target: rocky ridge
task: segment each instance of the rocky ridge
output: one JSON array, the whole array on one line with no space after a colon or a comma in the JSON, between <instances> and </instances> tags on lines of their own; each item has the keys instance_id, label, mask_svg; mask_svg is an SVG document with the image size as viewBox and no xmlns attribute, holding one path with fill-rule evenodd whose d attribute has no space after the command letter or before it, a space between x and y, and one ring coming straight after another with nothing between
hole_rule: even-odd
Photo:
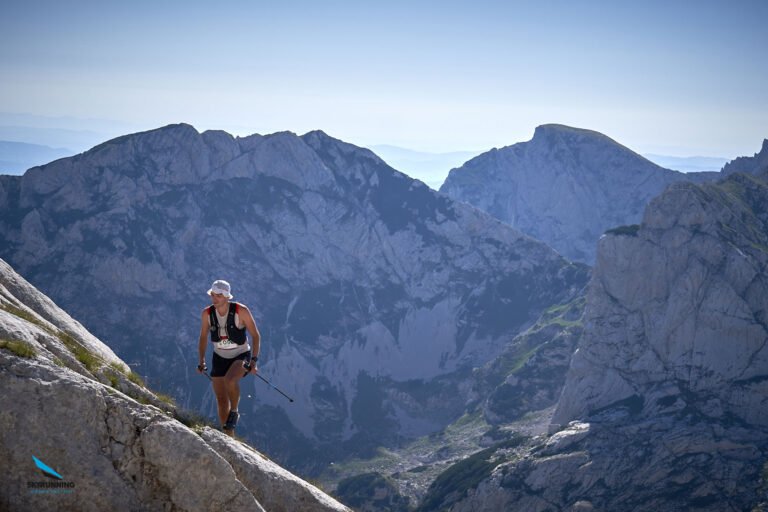
<instances>
[{"instance_id":1,"label":"rocky ridge","mask_svg":"<svg viewBox=\"0 0 768 512\"><path fill-rule=\"evenodd\" d=\"M600 241L597 261L587 298L584 334L575 353L552 422L552 433L516 446L501 446L483 453L474 466L465 468L465 481L473 482L452 495L434 484L419 510L539 510L670 510L735 511L768 509L768 425L765 412L768 405L768 296L768 171L757 175L734 174L714 185L673 184L647 207L642 224L610 230Z\"/></svg>"},{"instance_id":2,"label":"rocky ridge","mask_svg":"<svg viewBox=\"0 0 768 512\"><path fill-rule=\"evenodd\" d=\"M258 511L349 511L346 507L280 467L246 445L202 424L194 424L192 429L176 419L180 411L132 378L125 364L113 352L0 260L0 411L0 483L0 506L3 510L28 511L79 510L158 510L203 511L230 509ZM33 455L60 473L61 479L47 478L34 466Z\"/></svg>"},{"instance_id":3,"label":"rocky ridge","mask_svg":"<svg viewBox=\"0 0 768 512\"><path fill-rule=\"evenodd\" d=\"M732 174L738 172L752 174L758 174L768 169L768 139L764 139L760 152L756 153L751 157L739 157L730 162L726 163L721 172L726 175Z\"/></svg>"},{"instance_id":4,"label":"rocky ridge","mask_svg":"<svg viewBox=\"0 0 768 512\"><path fill-rule=\"evenodd\" d=\"M274 457L299 466L308 460L323 461L438 430L464 413L470 370L495 358L508 340L533 322L545 308L572 300L586 283L587 268L567 262L551 249L471 207L458 203L395 171L369 151L338 141L319 131L300 136L288 133L238 138L214 130L200 134L189 125L175 125L110 141L80 155L30 170L22 177L0 178L0 255L78 318L143 375L190 406L200 404L213 416L213 397L206 382L194 373L200 311L207 301L205 291L213 279L225 278L233 283L235 296L253 310L264 337L261 370L297 400L292 406L256 382L243 406L243 431ZM440 379L450 384L431 386Z\"/></svg>"},{"instance_id":5,"label":"rocky ridge","mask_svg":"<svg viewBox=\"0 0 768 512\"><path fill-rule=\"evenodd\" d=\"M728 417L753 424L768 426L768 416L763 413L768 400L768 242L768 188L763 180L739 173L714 186L675 184L648 206L641 226L634 231L604 237L600 243L599 256L588 296L589 306L585 321L590 326L572 359L569 378L552 422L566 424L619 401L636 398L644 414L669 413L689 406L687 397L698 397L706 415L720 419Z\"/></svg>"},{"instance_id":6,"label":"rocky ridge","mask_svg":"<svg viewBox=\"0 0 768 512\"><path fill-rule=\"evenodd\" d=\"M699 182L716 179L717 173L683 173L662 168L598 132L559 125L550 124L537 127L532 140L489 151L452 170L440 191L455 199L467 202L527 234L546 243L571 260L594 264L597 240L610 227L639 223L645 206L671 183L683 181Z\"/></svg>"}]
</instances>

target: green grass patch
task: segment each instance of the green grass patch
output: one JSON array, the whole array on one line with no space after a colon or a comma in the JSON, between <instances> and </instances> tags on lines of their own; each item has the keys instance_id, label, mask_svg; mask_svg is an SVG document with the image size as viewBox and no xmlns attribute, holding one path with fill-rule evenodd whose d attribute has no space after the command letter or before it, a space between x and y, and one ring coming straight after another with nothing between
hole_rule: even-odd
<instances>
[{"instance_id":1,"label":"green grass patch","mask_svg":"<svg viewBox=\"0 0 768 512\"><path fill-rule=\"evenodd\" d=\"M100 357L91 352L71 335L63 331L51 327L47 325L30 312L9 304L2 304L0 308L28 322L38 326L45 331L57 337L73 354L77 360L85 366L88 371L92 373L105 363Z\"/></svg>"},{"instance_id":2,"label":"green grass patch","mask_svg":"<svg viewBox=\"0 0 768 512\"><path fill-rule=\"evenodd\" d=\"M146 385L140 375L131 370L126 370L124 366L116 362L109 363L109 368L116 372L120 373L128 378L128 380L140 387L146 388ZM172 401L172 398L168 397L167 398ZM157 397L160 397L159 393Z\"/></svg>"},{"instance_id":3,"label":"green grass patch","mask_svg":"<svg viewBox=\"0 0 768 512\"><path fill-rule=\"evenodd\" d=\"M542 316L549 318L550 317L555 317L561 315L571 308L573 303L568 303L564 304L560 304L554 305L550 307L545 310Z\"/></svg>"},{"instance_id":4,"label":"green grass patch","mask_svg":"<svg viewBox=\"0 0 768 512\"><path fill-rule=\"evenodd\" d=\"M140 375L133 371L130 371L127 376L130 381L139 386L143 388L147 388L143 380Z\"/></svg>"},{"instance_id":5,"label":"green grass patch","mask_svg":"<svg viewBox=\"0 0 768 512\"><path fill-rule=\"evenodd\" d=\"M534 333L552 325L556 325L562 329L566 329L583 326L582 318L586 302L585 297L580 297L570 302L552 306L542 313L536 324L531 328L531 332Z\"/></svg>"},{"instance_id":6,"label":"green grass patch","mask_svg":"<svg viewBox=\"0 0 768 512\"><path fill-rule=\"evenodd\" d=\"M531 357L537 352L541 345L538 345L520 355L513 360L510 368L507 374L513 374L522 369Z\"/></svg>"},{"instance_id":7,"label":"green grass patch","mask_svg":"<svg viewBox=\"0 0 768 512\"><path fill-rule=\"evenodd\" d=\"M177 405L174 399L169 395L157 392L155 392L156 397L162 402L166 404L175 408L177 407Z\"/></svg>"},{"instance_id":8,"label":"green grass patch","mask_svg":"<svg viewBox=\"0 0 768 512\"><path fill-rule=\"evenodd\" d=\"M112 371L107 371L105 374L110 383L110 384L113 388L117 388L119 384L120 380L119 376L115 373Z\"/></svg>"},{"instance_id":9,"label":"green grass patch","mask_svg":"<svg viewBox=\"0 0 768 512\"><path fill-rule=\"evenodd\" d=\"M218 427L209 419L194 411L183 409L176 409L174 416L174 418L198 434L200 436L206 426L215 429Z\"/></svg>"},{"instance_id":10,"label":"green grass patch","mask_svg":"<svg viewBox=\"0 0 768 512\"><path fill-rule=\"evenodd\" d=\"M0 308L28 322L39 326L44 328L45 330L49 330L48 326L42 323L35 315L30 312L10 304L1 304Z\"/></svg>"},{"instance_id":11,"label":"green grass patch","mask_svg":"<svg viewBox=\"0 0 768 512\"><path fill-rule=\"evenodd\" d=\"M20 357L29 358L34 358L38 355L36 351L30 344L23 341L15 340L0 339L0 348L8 350Z\"/></svg>"},{"instance_id":12,"label":"green grass patch","mask_svg":"<svg viewBox=\"0 0 768 512\"><path fill-rule=\"evenodd\" d=\"M123 366L116 362L113 362L109 364L109 368L116 372L127 376L127 372Z\"/></svg>"},{"instance_id":13,"label":"green grass patch","mask_svg":"<svg viewBox=\"0 0 768 512\"><path fill-rule=\"evenodd\" d=\"M73 354L78 361L83 364L88 371L92 373L98 369L104 362L101 358L91 353L88 349L78 342L69 334L59 330L56 335L62 342Z\"/></svg>"},{"instance_id":14,"label":"green grass patch","mask_svg":"<svg viewBox=\"0 0 768 512\"><path fill-rule=\"evenodd\" d=\"M463 429L468 428L476 427L484 425L482 414L476 411L472 413L466 413L453 423L446 428L446 432L450 434L453 431L463 432Z\"/></svg>"}]
</instances>

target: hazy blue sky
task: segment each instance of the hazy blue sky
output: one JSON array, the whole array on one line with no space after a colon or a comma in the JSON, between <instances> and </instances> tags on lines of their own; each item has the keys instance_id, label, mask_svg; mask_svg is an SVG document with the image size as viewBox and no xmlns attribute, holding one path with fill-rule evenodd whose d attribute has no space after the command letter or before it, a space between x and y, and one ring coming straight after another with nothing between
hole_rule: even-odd
<instances>
[{"instance_id":1,"label":"hazy blue sky","mask_svg":"<svg viewBox=\"0 0 768 512\"><path fill-rule=\"evenodd\" d=\"M389 144L430 151L481 150L528 140L538 124L559 123L601 131L638 152L732 157L756 152L768 134L768 1L512 1L265 1L255 0L234 2L152 1L4 0L0 10L0 112L40 116L119 121L129 128L146 129L174 122L189 122L200 130L216 128L239 134L319 130L360 145Z\"/></svg>"}]
</instances>

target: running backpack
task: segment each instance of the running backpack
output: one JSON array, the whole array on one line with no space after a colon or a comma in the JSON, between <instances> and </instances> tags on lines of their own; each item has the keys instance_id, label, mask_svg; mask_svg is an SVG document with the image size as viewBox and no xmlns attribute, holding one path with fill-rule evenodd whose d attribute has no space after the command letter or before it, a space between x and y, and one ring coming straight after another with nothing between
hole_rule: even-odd
<instances>
[{"instance_id":1,"label":"running backpack","mask_svg":"<svg viewBox=\"0 0 768 512\"><path fill-rule=\"evenodd\" d=\"M239 310L239 304L234 302L230 302L225 326L227 334L227 339L239 345L246 343L246 329L237 329L235 321L235 316ZM221 341L220 333L220 327L215 308L212 304L209 308L211 339L212 343Z\"/></svg>"}]
</instances>

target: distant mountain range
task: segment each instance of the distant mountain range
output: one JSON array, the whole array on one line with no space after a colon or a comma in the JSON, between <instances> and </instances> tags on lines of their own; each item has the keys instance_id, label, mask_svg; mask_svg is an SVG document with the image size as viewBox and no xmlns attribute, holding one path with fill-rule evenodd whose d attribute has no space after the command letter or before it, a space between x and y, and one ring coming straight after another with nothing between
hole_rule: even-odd
<instances>
[{"instance_id":1,"label":"distant mountain range","mask_svg":"<svg viewBox=\"0 0 768 512\"><path fill-rule=\"evenodd\" d=\"M419 179L431 188L438 190L445 180L450 170L460 166L482 152L460 151L439 153L419 151L388 145L375 145L368 147L392 167L415 179ZM58 148L37 144L0 140L0 174L20 175L30 168L48 163L59 158L74 155L77 151L65 148ZM664 167L684 172L719 171L728 160L724 158L700 157L673 157L661 155L643 155L648 159ZM6 127L6 135L19 137L18 130L14 132ZM97 137L89 147L95 146L100 141Z\"/></svg>"},{"instance_id":2,"label":"distant mountain range","mask_svg":"<svg viewBox=\"0 0 768 512\"><path fill-rule=\"evenodd\" d=\"M239 137L180 124L112 139L84 153L31 169L22 176L0 176L0 256L78 319L155 386L214 417L210 384L194 372L199 318L211 280L222 277L233 282L235 297L252 307L263 336L261 371L297 399L292 405L257 381L245 381L241 425L244 436L281 462L315 476L335 461L376 456L397 461L388 475L367 474L343 480L340 491L358 509L410 510L400 491L419 502L417 511L574 510L768 510L768 422L762 413L768 400L768 313L766 309L768 140L754 156L736 158L720 172L682 173L663 168L598 132L559 125L538 126L532 140L481 154L452 170L439 193L393 168L373 152L333 138L320 131Z\"/></svg>"},{"instance_id":3,"label":"distant mountain range","mask_svg":"<svg viewBox=\"0 0 768 512\"><path fill-rule=\"evenodd\" d=\"M483 153L479 151L461 151L441 153L418 151L391 145L373 145L368 147L391 166L415 179L419 179L435 190L439 190L452 169L459 167L471 159ZM719 172L729 160L725 158L715 157L679 157L655 154L643 154L642 156L661 167L686 173L691 172Z\"/></svg>"},{"instance_id":4,"label":"distant mountain range","mask_svg":"<svg viewBox=\"0 0 768 512\"><path fill-rule=\"evenodd\" d=\"M109 139L122 134L139 131L143 127L130 123L117 121L97 119L86 119L71 117L54 117L20 113L0 112L0 140L12 141L58 148L68 148L73 154L83 152Z\"/></svg>"},{"instance_id":5,"label":"distant mountain range","mask_svg":"<svg viewBox=\"0 0 768 512\"><path fill-rule=\"evenodd\" d=\"M594 262L597 241L607 229L618 226L637 224L647 203L672 183L683 181L699 183L718 179L720 172L695 172L683 173L663 168L598 132L559 125L544 125L537 128L532 140L485 153L452 170L439 191L455 199L468 202L529 235L545 242L570 259L590 264ZM750 161L744 161L744 166L755 166ZM768 158L755 155L754 159Z\"/></svg>"},{"instance_id":6,"label":"distant mountain range","mask_svg":"<svg viewBox=\"0 0 768 512\"><path fill-rule=\"evenodd\" d=\"M454 201L393 169L372 153L315 131L300 137L288 132L239 138L218 131L199 133L189 125L176 125L110 140L82 154L29 170L23 177L0 176L0 255L77 317L150 381L190 404L214 406L209 385L194 372L200 309L209 301L204 292L215 278L231 280L236 298L251 306L264 334L262 370L297 399L294 405L258 386L250 403L244 403L243 433L265 447L272 455L294 465L315 464L440 429L463 413L472 369L499 356L506 343L553 305L570 302L581 292L589 275L586 266L572 264L544 245L468 205Z\"/></svg>"},{"instance_id":7,"label":"distant mountain range","mask_svg":"<svg viewBox=\"0 0 768 512\"><path fill-rule=\"evenodd\" d=\"M682 157L654 154L643 154L642 156L662 167L669 169L687 173L690 172L719 172L730 159L719 157L706 157L696 156Z\"/></svg>"},{"instance_id":8,"label":"distant mountain range","mask_svg":"<svg viewBox=\"0 0 768 512\"><path fill-rule=\"evenodd\" d=\"M75 152L71 150L63 148L52 148L47 146L17 142L4 141L0 140L0 174L20 175L30 168L48 163L63 157L72 156Z\"/></svg>"},{"instance_id":9,"label":"distant mountain range","mask_svg":"<svg viewBox=\"0 0 768 512\"><path fill-rule=\"evenodd\" d=\"M374 145L368 147L392 167L415 179L419 179L433 189L438 190L447 176L450 170L461 165L482 152L461 151L438 153L419 151L388 145Z\"/></svg>"}]
</instances>

